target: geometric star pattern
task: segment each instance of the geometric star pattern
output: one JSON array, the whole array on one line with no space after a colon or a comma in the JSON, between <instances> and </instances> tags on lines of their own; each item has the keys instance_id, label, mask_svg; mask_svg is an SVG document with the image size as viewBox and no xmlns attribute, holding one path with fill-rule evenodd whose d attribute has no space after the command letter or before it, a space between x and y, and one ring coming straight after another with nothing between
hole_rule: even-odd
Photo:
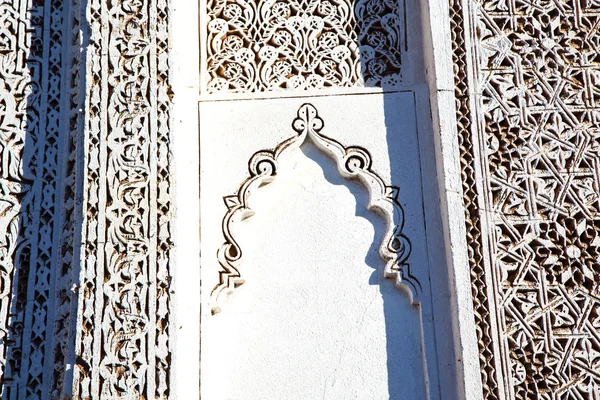
<instances>
[{"instance_id":1,"label":"geometric star pattern","mask_svg":"<svg viewBox=\"0 0 600 400\"><path fill-rule=\"evenodd\" d=\"M476 143L463 158L472 157L480 162L470 164L481 179L479 186L467 179L463 184L477 191L481 234L480 245L484 250L485 290L473 290L493 317L494 332L485 328L488 342L496 341L495 357L482 358L495 363L495 374L503 374L504 388L491 387L485 398L496 398L499 392L512 399L600 399L600 1L596 0L470 0L468 5L472 23L471 34L472 92L471 142ZM463 178L471 176L467 172L463 161ZM497 385L493 376L487 385Z\"/></svg>"}]
</instances>

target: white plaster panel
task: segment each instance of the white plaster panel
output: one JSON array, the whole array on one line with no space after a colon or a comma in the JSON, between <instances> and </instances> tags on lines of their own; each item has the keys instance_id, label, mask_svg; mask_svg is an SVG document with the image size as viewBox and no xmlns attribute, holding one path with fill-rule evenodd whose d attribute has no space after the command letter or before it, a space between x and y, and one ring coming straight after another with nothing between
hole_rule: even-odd
<instances>
[{"instance_id":1,"label":"white plaster panel","mask_svg":"<svg viewBox=\"0 0 600 400\"><path fill-rule=\"evenodd\" d=\"M189 37L198 37L198 16L197 3L184 0L171 0L173 21L172 28L173 39L172 58L179 61L173 63L171 72L173 89L173 118L170 135L172 140L173 160L173 174L176 179L171 186L171 191L175 194L176 208L173 233L175 260L173 267L175 328L173 332L173 348L171 370L171 396L176 399L199 399L200 343L199 339L200 325L200 277L199 164L198 118L197 99L199 88L199 78L197 71L199 60L199 46L190 46Z\"/></svg>"},{"instance_id":2,"label":"white plaster panel","mask_svg":"<svg viewBox=\"0 0 600 400\"><path fill-rule=\"evenodd\" d=\"M400 93L265 100L204 102L200 104L201 157L202 271L202 396L209 399L257 399L358 398L425 399L430 391L425 382L435 387L435 363L423 359L423 331L431 329L430 316L430 296L417 129L413 92ZM236 239L243 250L239 271L246 281L221 304L222 311L214 316L209 311L210 292L218 281L217 251L223 243L222 220L227 210L222 197L235 194L239 186L248 176L248 161L256 151L273 148L295 134L291 124L300 106L308 102L315 106L325 125L321 133L347 146L360 146L368 150L373 160L372 169L385 183L400 186L399 200L404 210L404 232L413 247L408 260L412 273L422 285L421 295L412 302L409 291L396 288L383 274L384 261L376 253L385 230L385 222L378 214L367 210L368 192L359 182L346 180L339 175L333 161L309 142L293 152L280 163L275 180L252 194L248 204L256 214L235 226Z\"/></svg>"}]
</instances>

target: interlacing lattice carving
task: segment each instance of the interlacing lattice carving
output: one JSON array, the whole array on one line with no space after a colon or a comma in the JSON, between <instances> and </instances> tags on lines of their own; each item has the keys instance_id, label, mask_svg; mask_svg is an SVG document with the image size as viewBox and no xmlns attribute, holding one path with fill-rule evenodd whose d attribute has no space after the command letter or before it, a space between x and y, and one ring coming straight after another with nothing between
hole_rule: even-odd
<instances>
[{"instance_id":1,"label":"interlacing lattice carving","mask_svg":"<svg viewBox=\"0 0 600 400\"><path fill-rule=\"evenodd\" d=\"M88 3L88 21L90 28L90 43L87 55L86 136L84 183L85 214L83 238L82 267L79 297L80 323L75 341L77 360L75 368L73 394L75 398L111 399L122 398L167 399L170 391L170 278L171 222L169 151L170 97L168 53L169 45L169 5L167 1L155 0L107 2L103 0L93 0Z\"/></svg>"},{"instance_id":2,"label":"interlacing lattice carving","mask_svg":"<svg viewBox=\"0 0 600 400\"><path fill-rule=\"evenodd\" d=\"M49 399L60 399L64 392L68 393L71 389L64 387L67 371L66 364L70 362L68 353L72 349L74 337L71 331L75 321L77 301L72 299L78 294L73 289L74 282L75 246L75 237L78 230L77 223L81 223L78 211L82 207L75 197L81 197L81 188L77 185L78 145L79 135L82 130L82 115L80 111L83 102L79 92L83 84L83 74L81 70L81 52L82 38L79 24L81 12L79 0L71 0L64 6L63 45L67 47L63 64L62 77L66 84L62 97L62 109L61 130L63 137L63 143L58 149L63 158L61 166L63 183L61 192L57 194L57 203L62 208L60 218L56 222L60 230L59 243L54 250L56 254L54 293L54 302L52 306L55 315L53 324L48 327L51 337L48 344L48 356L51 360L49 371Z\"/></svg>"},{"instance_id":3,"label":"interlacing lattice carving","mask_svg":"<svg viewBox=\"0 0 600 400\"><path fill-rule=\"evenodd\" d=\"M207 0L208 23L207 30L207 54L206 69L209 93L222 92L248 92L284 89L310 89L328 87L371 86L393 86L400 82L402 53L406 45L404 0L311 0L263 1Z\"/></svg>"},{"instance_id":4,"label":"interlacing lattice carving","mask_svg":"<svg viewBox=\"0 0 600 400\"><path fill-rule=\"evenodd\" d=\"M69 327L70 292L58 288L71 286L72 245L73 229L62 229L72 204L68 199L74 187L73 180L65 177L75 175L63 168L72 155L67 151L68 129L64 124L63 104L71 104L65 91L76 90L77 73L65 84L64 67L78 64L79 51L69 60L64 59L65 47L70 47L71 41L64 42L65 28L72 25L70 19L76 3L28 1L0 1L0 297L0 377L3 398L26 398L37 399L58 398L62 396ZM54 246L55 242L64 243L64 247Z\"/></svg>"},{"instance_id":5,"label":"interlacing lattice carving","mask_svg":"<svg viewBox=\"0 0 600 400\"><path fill-rule=\"evenodd\" d=\"M490 274L483 278L493 291L493 298L487 298L477 289L478 301L496 310L499 354L496 362L502 365L507 397L519 399L592 399L600 396L600 77L600 0L529 1L509 0L495 1L468 1L473 26L470 33L474 44L471 61L474 67L473 84L481 95L475 98L472 133L483 150L479 153L484 194L478 197L480 211L487 221L488 261ZM466 186L475 190L476 185L463 165ZM470 157L467 149L463 148L463 159Z\"/></svg>"},{"instance_id":6,"label":"interlacing lattice carving","mask_svg":"<svg viewBox=\"0 0 600 400\"><path fill-rule=\"evenodd\" d=\"M23 349L22 340L27 294L29 264L31 259L31 243L37 233L33 212L36 197L33 188L36 173L34 160L42 157L42 143L38 142L35 148L26 148L26 144L39 137L39 116L35 113L28 117L28 112L40 105L40 77L31 66L35 65L39 74L43 56L41 44L42 38L34 38L32 33L43 28L43 19L39 19L44 7L39 6L28 9L21 6L20 2L0 2L0 24L3 34L0 43L0 128L0 309L0 375L4 384L2 388L3 396L16 395L20 378Z\"/></svg>"}]
</instances>

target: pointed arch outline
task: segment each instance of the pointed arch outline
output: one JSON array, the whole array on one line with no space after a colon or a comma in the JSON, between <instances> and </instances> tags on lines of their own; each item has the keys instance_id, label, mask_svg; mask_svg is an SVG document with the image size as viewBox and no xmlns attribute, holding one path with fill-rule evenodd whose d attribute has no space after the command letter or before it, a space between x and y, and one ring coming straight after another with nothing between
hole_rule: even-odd
<instances>
[{"instance_id":1,"label":"pointed arch outline","mask_svg":"<svg viewBox=\"0 0 600 400\"><path fill-rule=\"evenodd\" d=\"M281 156L301 147L308 138L323 152L333 158L341 176L347 179L356 179L366 187L369 193L368 209L378 212L385 219L387 228L383 239L379 247L379 255L385 261L384 276L393 280L398 287L404 286L410 291L413 303L418 303L421 290L420 282L412 275L408 261L411 250L410 240L402 233L404 225L404 212L398 199L400 191L399 187L385 184L381 177L371 170L372 159L368 151L360 146L345 146L333 139L322 134L324 123L313 104L305 103L300 107L292 124L295 135L283 141L272 150L262 150L253 154L249 161L248 166L250 176L242 183L236 194L223 197L227 210L223 219L222 228L225 241L217 252L217 258L221 268L219 272L219 282L211 292L210 304L212 315L221 312L220 299L245 282L239 271L242 251L232 232L232 220L239 216L242 220L255 214L248 205L248 199L254 190L273 181L277 174L277 167Z\"/></svg>"}]
</instances>

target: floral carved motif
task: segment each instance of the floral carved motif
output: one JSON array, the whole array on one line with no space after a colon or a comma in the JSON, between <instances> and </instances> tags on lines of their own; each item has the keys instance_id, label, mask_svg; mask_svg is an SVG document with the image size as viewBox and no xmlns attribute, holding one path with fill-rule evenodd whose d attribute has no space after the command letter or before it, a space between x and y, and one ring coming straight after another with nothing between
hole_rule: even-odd
<instances>
[{"instance_id":1,"label":"floral carved motif","mask_svg":"<svg viewBox=\"0 0 600 400\"><path fill-rule=\"evenodd\" d=\"M418 301L421 287L417 279L411 275L408 260L411 249L409 240L402 232L404 224L404 212L398 200L399 188L386 185L378 175L371 170L371 155L362 147L346 147L333 139L322 134L323 121L318 115L316 108L310 104L305 104L300 107L292 125L296 134L278 145L274 150L257 151L251 158L248 165L250 176L241 186L236 194L224 197L227 212L223 220L223 231L225 241L216 254L221 268L219 282L211 294L211 303L212 313L221 311L220 298L230 293L238 286L245 282L239 270L243 251L234 238L233 221L251 216L253 212L248 205L248 199L253 191L271 182L276 178L278 165L285 155L299 148L305 141L310 140L322 151L334 159L340 174L345 178L358 180L369 190L370 198L368 208L377 212L385 218L387 225L387 231L379 248L379 254L386 263L384 273L386 277L394 280L397 285L406 285L411 291L414 302Z\"/></svg>"},{"instance_id":2,"label":"floral carved motif","mask_svg":"<svg viewBox=\"0 0 600 400\"><path fill-rule=\"evenodd\" d=\"M371 86L393 86L401 81L402 52L406 45L404 4L402 0L313 0L263 1L207 0L208 21L206 42L207 54L206 70L208 82L207 91L211 93L222 92L249 92L288 89L310 89L328 87Z\"/></svg>"},{"instance_id":3,"label":"floral carved motif","mask_svg":"<svg viewBox=\"0 0 600 400\"><path fill-rule=\"evenodd\" d=\"M472 268L479 271L473 280L476 310L479 322L482 358L493 366L484 377L485 398L536 399L594 398L600 396L600 232L600 176L597 171L600 159L600 2L572 0L527 2L515 0L497 1L471 1L463 15L454 16L455 26L461 30L466 27L458 18L469 18L473 25L468 33L474 44L469 61L474 67L473 84L477 89L463 93L482 93L474 98L475 109L459 108L459 121L475 121L468 125L467 141L462 140L464 186L476 193L478 187L486 192L477 194L479 214L486 222L487 230L479 232L487 238L471 240ZM488 328L489 312L495 315L496 334ZM489 355L490 341L497 341L495 357ZM472 170L481 176L482 186L476 184ZM466 141L479 144L482 151L476 151L477 146L465 146ZM489 258L480 249L481 243L488 247ZM482 287L488 287L493 296L488 298ZM474 158L481 163L478 171ZM500 378L506 384L497 386ZM465 51L455 46L455 52Z\"/></svg>"}]
</instances>

